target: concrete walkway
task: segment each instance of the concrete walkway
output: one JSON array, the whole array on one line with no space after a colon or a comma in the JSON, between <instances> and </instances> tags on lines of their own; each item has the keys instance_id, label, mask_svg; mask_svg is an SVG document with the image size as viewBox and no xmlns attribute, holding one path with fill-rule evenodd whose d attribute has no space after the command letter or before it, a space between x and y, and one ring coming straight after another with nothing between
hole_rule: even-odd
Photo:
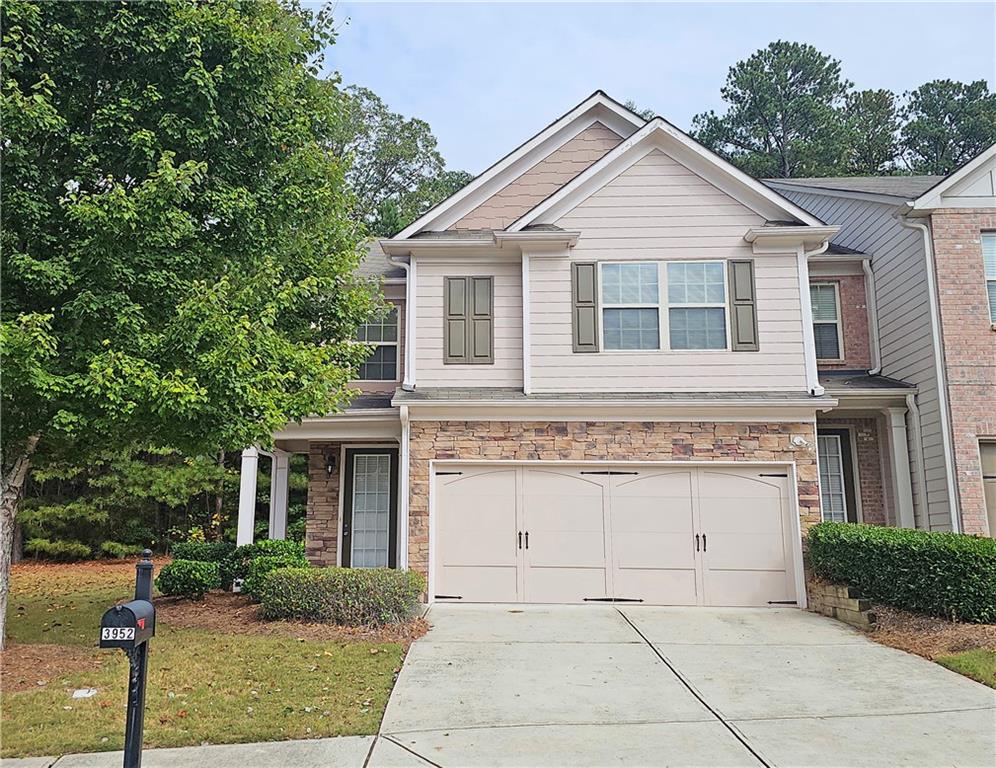
<instances>
[{"instance_id":1,"label":"concrete walkway","mask_svg":"<svg viewBox=\"0 0 996 768\"><path fill-rule=\"evenodd\" d=\"M153 750L144 752L143 768L254 768L259 765L310 768L407 768L431 766L962 766L996 766L996 692L925 660L872 643L843 624L794 609L723 610L593 606L482 606L438 605L427 614L433 631L413 645L391 696L379 736ZM3 768L115 768L121 764L121 752L3 761Z\"/></svg>"},{"instance_id":2,"label":"concrete walkway","mask_svg":"<svg viewBox=\"0 0 996 768\"><path fill-rule=\"evenodd\" d=\"M923 659L875 644L838 622L794 609L722 610L592 606L529 607L438 605L427 616L434 629L411 649L390 700L380 734L438 766L677 766L991 766L996 764L996 692Z\"/></svg>"}]
</instances>

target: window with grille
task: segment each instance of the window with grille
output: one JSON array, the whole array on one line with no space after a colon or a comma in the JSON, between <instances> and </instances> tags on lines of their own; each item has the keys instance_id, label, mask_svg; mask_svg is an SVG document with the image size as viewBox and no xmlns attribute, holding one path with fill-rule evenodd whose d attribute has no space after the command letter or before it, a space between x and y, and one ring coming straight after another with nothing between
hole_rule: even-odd
<instances>
[{"instance_id":1,"label":"window with grille","mask_svg":"<svg viewBox=\"0 0 996 768\"><path fill-rule=\"evenodd\" d=\"M814 335L817 360L839 360L843 359L838 289L837 283L812 283L810 287Z\"/></svg>"},{"instance_id":2,"label":"window with grille","mask_svg":"<svg viewBox=\"0 0 996 768\"><path fill-rule=\"evenodd\" d=\"M362 381L396 381L398 377L398 308L393 308L382 320L362 325L357 331L356 341L376 344L370 356L360 367L358 379Z\"/></svg>"},{"instance_id":3,"label":"window with grille","mask_svg":"<svg viewBox=\"0 0 996 768\"><path fill-rule=\"evenodd\" d=\"M988 298L990 322L996 326L996 232L989 233L983 233L981 237L986 285Z\"/></svg>"},{"instance_id":4,"label":"window with grille","mask_svg":"<svg viewBox=\"0 0 996 768\"><path fill-rule=\"evenodd\" d=\"M818 435L818 457L823 515L824 521L847 522L847 506L845 486L844 463L841 440L838 435Z\"/></svg>"}]
</instances>

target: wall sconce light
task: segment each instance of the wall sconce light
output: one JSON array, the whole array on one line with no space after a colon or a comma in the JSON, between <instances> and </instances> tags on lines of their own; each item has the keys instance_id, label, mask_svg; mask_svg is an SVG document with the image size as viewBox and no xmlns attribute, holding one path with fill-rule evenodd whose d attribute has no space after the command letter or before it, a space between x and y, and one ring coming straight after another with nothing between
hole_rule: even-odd
<instances>
[{"instance_id":1,"label":"wall sconce light","mask_svg":"<svg viewBox=\"0 0 996 768\"><path fill-rule=\"evenodd\" d=\"M336 469L337 462L334 450L330 449L326 449L324 453L325 465L326 472L329 476L333 475Z\"/></svg>"}]
</instances>

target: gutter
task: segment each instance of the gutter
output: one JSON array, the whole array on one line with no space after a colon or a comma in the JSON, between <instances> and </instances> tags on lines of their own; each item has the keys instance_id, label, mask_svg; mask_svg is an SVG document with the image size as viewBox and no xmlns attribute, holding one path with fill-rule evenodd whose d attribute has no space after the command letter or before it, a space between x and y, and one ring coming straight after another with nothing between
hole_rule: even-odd
<instances>
[{"instance_id":1,"label":"gutter","mask_svg":"<svg viewBox=\"0 0 996 768\"><path fill-rule=\"evenodd\" d=\"M416 265L413 257L409 257L410 261L405 261L397 256L388 256L390 263L402 268L406 274L405 284L406 288L405 298L404 375L401 388L406 391L414 391L415 387L415 336L414 332L415 322L415 299Z\"/></svg>"},{"instance_id":2,"label":"gutter","mask_svg":"<svg viewBox=\"0 0 996 768\"><path fill-rule=\"evenodd\" d=\"M935 370L942 438L945 460L945 471L952 531L956 533L961 531L959 510L953 466L954 459L948 402L939 313L939 304L934 262L931 233L927 224L907 219L905 213L899 212L896 217L901 226L921 231L924 253ZM929 511L924 505L929 529Z\"/></svg>"}]
</instances>

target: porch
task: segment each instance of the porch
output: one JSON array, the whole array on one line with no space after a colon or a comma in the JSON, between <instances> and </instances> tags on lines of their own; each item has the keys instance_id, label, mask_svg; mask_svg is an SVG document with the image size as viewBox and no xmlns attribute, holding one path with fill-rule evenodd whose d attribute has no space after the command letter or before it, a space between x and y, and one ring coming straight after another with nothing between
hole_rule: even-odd
<instances>
[{"instance_id":1,"label":"porch","mask_svg":"<svg viewBox=\"0 0 996 768\"><path fill-rule=\"evenodd\" d=\"M921 486L917 481L917 467L922 467L922 459L917 455L919 420L914 387L903 382L858 371L823 371L819 377L827 393L838 401L838 406L817 416L817 447L823 520L914 528L916 524L917 497Z\"/></svg>"}]
</instances>

